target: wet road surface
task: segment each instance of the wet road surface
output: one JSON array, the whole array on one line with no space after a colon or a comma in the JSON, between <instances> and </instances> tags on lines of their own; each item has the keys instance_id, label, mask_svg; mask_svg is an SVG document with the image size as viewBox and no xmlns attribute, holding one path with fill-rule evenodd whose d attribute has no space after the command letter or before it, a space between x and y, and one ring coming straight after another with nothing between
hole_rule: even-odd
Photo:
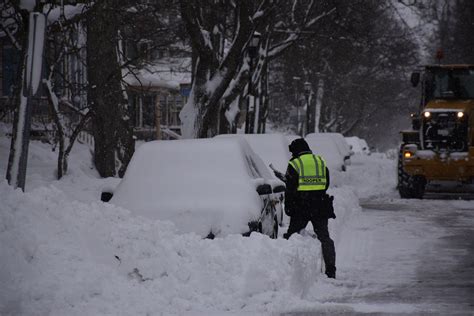
<instances>
[{"instance_id":1,"label":"wet road surface","mask_svg":"<svg viewBox=\"0 0 474 316\"><path fill-rule=\"evenodd\" d=\"M388 212L401 212L403 216L425 221L418 232L425 232L429 236L431 230L439 229L443 235L439 236L432 232L433 236L432 240L425 243L420 249L416 259L413 263L416 263L414 278L406 283L383 292L366 296L364 301L382 303L400 303L417 305L418 313L436 313L448 315L459 314L474 315L474 201L467 207L467 203L458 203L454 201L416 201L411 205L403 205L396 210L396 204L366 205L365 213L380 212L388 209Z\"/></svg>"},{"instance_id":2,"label":"wet road surface","mask_svg":"<svg viewBox=\"0 0 474 316\"><path fill-rule=\"evenodd\" d=\"M298 316L321 315L346 315L361 314L368 315L474 315L474 201L465 201L436 199L414 200L386 199L361 201L362 213L354 223L348 234L343 237L346 244L338 254L339 267L338 280L346 290L341 296L323 302L326 307L314 311L294 312L285 314Z\"/></svg>"}]
</instances>

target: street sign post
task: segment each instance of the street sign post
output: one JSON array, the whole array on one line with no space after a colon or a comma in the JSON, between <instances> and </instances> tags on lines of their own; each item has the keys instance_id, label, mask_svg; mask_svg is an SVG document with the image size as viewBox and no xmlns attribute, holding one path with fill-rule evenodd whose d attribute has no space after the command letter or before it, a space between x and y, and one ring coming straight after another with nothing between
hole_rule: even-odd
<instances>
[{"instance_id":1,"label":"street sign post","mask_svg":"<svg viewBox=\"0 0 474 316\"><path fill-rule=\"evenodd\" d=\"M20 187L23 191L25 190L26 172L28 156L29 139L31 126L32 97L36 94L41 81L44 41L46 25L46 18L44 14L37 12L31 12L29 18L28 48L23 73L23 83L18 116L18 121L16 125L16 135L13 146L13 160L8 172L7 178L12 186L16 188Z\"/></svg>"}]
</instances>

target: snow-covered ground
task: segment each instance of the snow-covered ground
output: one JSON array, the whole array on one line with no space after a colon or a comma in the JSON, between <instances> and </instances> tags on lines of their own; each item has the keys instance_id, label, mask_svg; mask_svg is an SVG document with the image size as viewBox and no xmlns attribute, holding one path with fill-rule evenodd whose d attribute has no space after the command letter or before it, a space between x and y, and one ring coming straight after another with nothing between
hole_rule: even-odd
<instances>
[{"instance_id":1,"label":"snow-covered ground","mask_svg":"<svg viewBox=\"0 0 474 316\"><path fill-rule=\"evenodd\" d=\"M391 283L401 284L414 273L412 265L398 266L391 259L395 257L404 258L410 263L419 245L415 243L408 250L404 247L422 219L408 223L402 218L396 218L390 231L386 229L387 219L382 213L372 216L361 211L358 201L396 200L394 168L395 162L384 155L354 156L348 171L337 175L337 181L330 190L335 197L337 219L330 222L330 229L336 244L338 272L337 280L328 279L321 272L320 243L311 237L310 223L305 234L292 236L290 240L279 238L275 240L256 233L247 238L235 234L209 241L195 234L178 234L172 222L154 221L132 215L128 210L98 201L101 189L117 185L117 179L100 179L91 166L91 156L86 146L77 143L71 157L70 172L61 182L54 180L55 153L45 144L31 142L26 194L11 188L4 180L0 182L0 303L0 315L275 315L302 311L349 312L413 312L416 306L408 304L368 304L351 298L384 290ZM0 174L5 174L10 140L0 136ZM372 271L370 277L374 282L364 281L364 273L374 267L387 264L390 272ZM388 249L384 243L387 239L396 240L395 247ZM381 252L371 261L374 247ZM428 237L419 238L419 244L423 243Z\"/></svg>"}]
</instances>

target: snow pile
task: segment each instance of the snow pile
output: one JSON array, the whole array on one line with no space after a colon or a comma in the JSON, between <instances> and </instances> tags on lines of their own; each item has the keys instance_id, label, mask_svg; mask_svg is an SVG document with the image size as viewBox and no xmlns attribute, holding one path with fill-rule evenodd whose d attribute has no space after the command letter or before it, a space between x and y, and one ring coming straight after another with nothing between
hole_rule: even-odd
<instances>
[{"instance_id":1,"label":"snow pile","mask_svg":"<svg viewBox=\"0 0 474 316\"><path fill-rule=\"evenodd\" d=\"M397 155L388 157L388 156L382 153L373 153L372 155L368 156L364 154L354 154L351 159L352 164L346 172L344 180L345 184L353 188L359 198L365 198L385 196L399 198L397 190L396 192L397 180Z\"/></svg>"},{"instance_id":2,"label":"snow pile","mask_svg":"<svg viewBox=\"0 0 474 316\"><path fill-rule=\"evenodd\" d=\"M100 200L100 192L106 188L115 188L121 179L114 178L100 179L98 173L93 167L90 149L85 145L76 142L72 150L69 160L68 174L59 181L56 181L57 151L52 151L51 145L42 143L37 141L31 141L29 147L29 152L26 182L26 191L31 191L34 189L49 185L53 183L59 187L72 199L83 201ZM4 176L6 172L10 147L11 138L0 137L0 173ZM0 132L2 129L7 133L7 126L0 124ZM8 130L8 133L12 132Z\"/></svg>"},{"instance_id":3,"label":"snow pile","mask_svg":"<svg viewBox=\"0 0 474 316\"><path fill-rule=\"evenodd\" d=\"M177 227L169 221L152 220L111 204L98 202L101 189L116 184L117 179L98 179L94 171L90 169L90 154L86 147L78 144L71 156L71 174L60 181L54 180L55 153L51 152L47 145L32 141L30 148L30 156L27 181L27 192L15 191L4 181L0 182L0 195L2 199L0 210L0 315L130 315L157 314L221 315L226 313L263 315L278 312L310 309L350 311L351 307L323 303L351 292L351 282L343 279L329 281L321 272L320 242L311 237L311 223L302 235L294 235L290 240L274 239L256 233L247 238L233 234L210 241L194 233L180 234ZM334 196L337 219L330 221L330 229L338 253L352 244L342 237L348 226L359 213L360 208L353 188L342 184L329 190ZM347 175L355 168L349 181L355 183L357 174L363 174L369 183L381 175L376 172L369 173L362 160L359 165L351 166ZM0 136L0 172L5 173L9 141ZM373 155L370 166L380 163L379 173L388 162ZM338 270L341 276L348 274L343 269ZM287 230L284 226L279 232L280 236ZM165 161L173 164L176 157ZM155 185L165 186L161 181Z\"/></svg>"},{"instance_id":4,"label":"snow pile","mask_svg":"<svg viewBox=\"0 0 474 316\"><path fill-rule=\"evenodd\" d=\"M320 282L328 282L319 274L320 244L310 237L296 235L288 241L282 239L272 240L266 236L255 234L248 238L232 235L211 241L193 234L175 235L175 227L169 222L154 221L134 216L125 210L106 203L71 201L63 191L53 185L36 189L26 194L12 189L3 181L0 185L0 195L4 197L0 217L0 252L2 259L0 266L0 280L4 285L0 293L0 312L7 314L38 315L64 315L143 314L161 312L168 314L190 311L256 311L267 312L297 307L301 299L315 299L308 296ZM341 230L345 219L354 209L337 208L338 219L333 230ZM341 198L338 202L348 205L352 202Z\"/></svg>"}]
</instances>

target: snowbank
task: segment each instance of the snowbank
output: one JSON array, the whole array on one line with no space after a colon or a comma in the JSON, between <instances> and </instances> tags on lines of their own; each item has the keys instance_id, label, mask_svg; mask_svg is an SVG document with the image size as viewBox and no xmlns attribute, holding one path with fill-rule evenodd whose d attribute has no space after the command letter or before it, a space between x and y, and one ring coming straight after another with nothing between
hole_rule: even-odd
<instances>
[{"instance_id":1,"label":"snowbank","mask_svg":"<svg viewBox=\"0 0 474 316\"><path fill-rule=\"evenodd\" d=\"M153 221L132 215L126 210L104 203L71 201L65 193L53 185L36 189L26 194L11 189L6 183L1 182L0 190L3 202L0 214L0 280L3 285L0 294L0 310L1 314L28 315L88 315L155 314L159 311L168 314L200 311L263 312L280 311L298 307L300 301L315 299L308 296L322 283L328 282L320 273L320 243L308 236L295 235L288 241L281 238L274 240L259 234L254 234L249 238L233 235L211 241L193 234L175 235L175 227L169 222ZM336 212L339 218L330 225L337 244L339 232L353 212L357 211L352 202L353 196L336 199ZM337 195L345 192L335 191Z\"/></svg>"},{"instance_id":2,"label":"snowbank","mask_svg":"<svg viewBox=\"0 0 474 316\"><path fill-rule=\"evenodd\" d=\"M194 234L177 234L177 229L171 222L150 220L133 214L128 210L106 203L98 202L101 188L112 184L116 179L98 179L90 166L90 154L85 147L78 146L71 156L71 174L60 181L55 181L53 175L55 156L45 144L31 142L27 193L12 190L4 181L0 181L0 258L0 315L164 315L183 314L196 315L251 314L260 315L289 311L320 308L326 310L328 305L323 301L342 295L348 291L347 280L328 280L320 271L320 242L310 236L311 224L302 235L294 235L289 241L282 238L273 240L264 235L254 234L247 238L237 235L231 235L211 241ZM335 204L337 219L330 221L330 229L338 250L347 247L347 241L341 239L342 233L359 211L358 200L351 186L343 185L329 189L336 197ZM0 172L5 173L8 140L0 136ZM347 311L348 307L340 307L329 304L331 310Z\"/></svg>"},{"instance_id":3,"label":"snowbank","mask_svg":"<svg viewBox=\"0 0 474 316\"><path fill-rule=\"evenodd\" d=\"M386 154L380 153L374 153L369 156L362 154L356 154L351 157L351 165L346 172L344 179L344 183L352 188L360 199L366 199L372 197L378 197L383 196L388 197L399 198L397 189L396 191L397 181L397 155L393 155L389 158Z\"/></svg>"}]
</instances>

